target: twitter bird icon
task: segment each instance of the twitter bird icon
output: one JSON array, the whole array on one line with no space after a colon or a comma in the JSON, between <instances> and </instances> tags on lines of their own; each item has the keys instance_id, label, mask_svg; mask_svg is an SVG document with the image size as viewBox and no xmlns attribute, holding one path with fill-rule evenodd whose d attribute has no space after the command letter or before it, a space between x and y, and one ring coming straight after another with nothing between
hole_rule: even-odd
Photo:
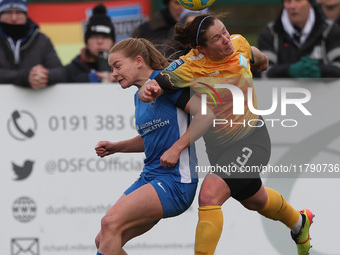
<instances>
[{"instance_id":1,"label":"twitter bird icon","mask_svg":"<svg viewBox=\"0 0 340 255\"><path fill-rule=\"evenodd\" d=\"M17 181L26 179L31 173L33 169L34 162L29 160L26 160L23 166L19 166L16 164L12 162L12 168L16 176L16 179Z\"/></svg>"}]
</instances>

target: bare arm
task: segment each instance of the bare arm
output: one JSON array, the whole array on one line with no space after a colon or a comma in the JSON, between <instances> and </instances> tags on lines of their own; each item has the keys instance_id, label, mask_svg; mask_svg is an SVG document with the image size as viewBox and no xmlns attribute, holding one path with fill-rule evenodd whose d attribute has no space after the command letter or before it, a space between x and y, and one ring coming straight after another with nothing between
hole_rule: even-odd
<instances>
[{"instance_id":1,"label":"bare arm","mask_svg":"<svg viewBox=\"0 0 340 255\"><path fill-rule=\"evenodd\" d=\"M255 63L251 64L251 69L254 71L262 72L266 70L267 70L268 66L269 66L269 62L268 57L257 48L253 46L251 46L252 53L253 55L254 62Z\"/></svg>"},{"instance_id":2,"label":"bare arm","mask_svg":"<svg viewBox=\"0 0 340 255\"><path fill-rule=\"evenodd\" d=\"M138 135L138 136L135 137L131 139L117 142L101 141L96 145L95 149L98 156L103 157L119 152L124 153L140 152L144 152L144 142L142 137Z\"/></svg>"},{"instance_id":3,"label":"bare arm","mask_svg":"<svg viewBox=\"0 0 340 255\"><path fill-rule=\"evenodd\" d=\"M164 167L170 167L174 166L177 162L181 152L186 148L197 140L205 134L211 126L215 117L213 111L207 106L207 114L202 116L201 111L201 100L199 96L195 94L191 97L190 101L186 105L185 111L193 115L193 119L190 124L186 132L161 156L161 165Z\"/></svg>"}]
</instances>

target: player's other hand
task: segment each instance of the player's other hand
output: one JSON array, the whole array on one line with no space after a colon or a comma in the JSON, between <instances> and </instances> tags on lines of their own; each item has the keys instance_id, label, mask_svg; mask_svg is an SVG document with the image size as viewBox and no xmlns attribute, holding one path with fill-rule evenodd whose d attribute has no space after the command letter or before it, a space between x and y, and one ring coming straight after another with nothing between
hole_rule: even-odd
<instances>
[{"instance_id":1,"label":"player's other hand","mask_svg":"<svg viewBox=\"0 0 340 255\"><path fill-rule=\"evenodd\" d=\"M163 155L161 156L160 161L161 166L166 167L164 168L169 168L173 167L177 164L180 154L179 152L172 148L170 148L166 151L165 151Z\"/></svg>"},{"instance_id":2,"label":"player's other hand","mask_svg":"<svg viewBox=\"0 0 340 255\"><path fill-rule=\"evenodd\" d=\"M267 70L269 65L269 61L265 62L261 64L260 64L256 65L258 64L251 65L251 70L254 71L262 72Z\"/></svg>"},{"instance_id":3,"label":"player's other hand","mask_svg":"<svg viewBox=\"0 0 340 255\"><path fill-rule=\"evenodd\" d=\"M95 147L96 154L100 157L102 157L102 158L111 154L115 154L113 153L117 152L116 145L116 143L114 143L106 141L99 141Z\"/></svg>"},{"instance_id":4,"label":"player's other hand","mask_svg":"<svg viewBox=\"0 0 340 255\"><path fill-rule=\"evenodd\" d=\"M155 80L151 80L142 86L139 90L138 95L139 99L143 102L150 102L161 95L164 91L162 89Z\"/></svg>"},{"instance_id":5,"label":"player's other hand","mask_svg":"<svg viewBox=\"0 0 340 255\"><path fill-rule=\"evenodd\" d=\"M253 55L255 63L251 65L251 70L254 71L262 72L267 70L269 66L269 61L268 57L257 48L253 46L251 46L251 48Z\"/></svg>"}]
</instances>

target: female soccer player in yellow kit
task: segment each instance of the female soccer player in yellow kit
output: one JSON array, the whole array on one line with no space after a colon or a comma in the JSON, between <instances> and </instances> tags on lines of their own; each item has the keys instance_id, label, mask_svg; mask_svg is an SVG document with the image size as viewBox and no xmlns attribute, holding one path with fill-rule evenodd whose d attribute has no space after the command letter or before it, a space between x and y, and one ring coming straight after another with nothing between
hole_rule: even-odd
<instances>
[{"instance_id":1,"label":"female soccer player in yellow kit","mask_svg":"<svg viewBox=\"0 0 340 255\"><path fill-rule=\"evenodd\" d=\"M250 46L246 39L240 35L230 35L225 26L219 19L210 15L200 15L184 27L176 26L174 37L180 43L191 46L192 50L186 55L175 61L139 92L139 98L143 101L150 101L164 92L178 88L191 87L192 90L201 95L210 93L211 96L206 96L207 104L216 115L216 119L223 120L224 125L214 125L204 136L206 148L210 163L218 169L229 169L229 171L215 171L207 174L202 184L199 197L199 220L196 231L195 254L213 254L215 250L222 231L223 219L221 205L231 197L237 200L247 209L256 211L267 218L280 221L290 228L292 237L297 245L298 255L308 254L310 248L309 231L314 215L307 209L300 211L294 209L277 191L263 186L259 173L262 166L267 165L270 157L271 145L269 135L262 117L251 112L248 106L248 100L257 108L256 96L254 92L250 65L259 71L267 69L268 63L267 57L256 48ZM243 110L241 114L233 114L236 106ZM246 169L258 169L258 171L249 173ZM252 96L248 98L249 88L253 91ZM237 103L240 98L243 100L241 105Z\"/></svg>"}]
</instances>

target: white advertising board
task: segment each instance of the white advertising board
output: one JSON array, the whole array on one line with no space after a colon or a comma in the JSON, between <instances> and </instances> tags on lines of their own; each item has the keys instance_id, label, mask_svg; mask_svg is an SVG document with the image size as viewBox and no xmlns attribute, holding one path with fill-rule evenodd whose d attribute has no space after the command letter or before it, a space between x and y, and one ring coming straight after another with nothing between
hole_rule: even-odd
<instances>
[{"instance_id":1,"label":"white advertising board","mask_svg":"<svg viewBox=\"0 0 340 255\"><path fill-rule=\"evenodd\" d=\"M100 221L106 211L138 176L143 166L144 154L116 154L102 159L96 156L94 148L99 140L117 141L134 137L137 133L134 128L134 114L133 97L135 89L122 90L118 84L60 84L40 91L29 90L7 85L0 85L0 134L1 154L0 201L2 206L0 224L2 228L0 240L1 254L16 255L30 254L43 255L96 255L94 239L100 228ZM278 107L276 111L264 117L272 140L272 154L267 173L262 174L264 184L279 191L297 209L309 208L317 215L311 230L313 248L311 254L320 255L340 254L337 244L337 230L340 225L334 218L340 211L337 195L340 191L339 167L340 161L340 102L338 98L340 91L340 82L317 82L277 80L255 81L255 85L260 109L269 109L273 98L273 88L277 88ZM286 227L245 209L231 198L223 207L224 217L224 229L215 254L247 254L296 254L295 246ZM160 221L151 231L129 242L126 246L128 254L193 254L194 238L197 219L197 196L192 207L181 216ZM285 116L281 111L284 106L282 88L288 88L287 98L307 98L304 92L309 91L311 98L301 105L310 112L311 116L305 115L297 105L289 104ZM200 140L197 147L200 155L204 149ZM291 93L290 88L303 88L299 92Z\"/></svg>"}]
</instances>

